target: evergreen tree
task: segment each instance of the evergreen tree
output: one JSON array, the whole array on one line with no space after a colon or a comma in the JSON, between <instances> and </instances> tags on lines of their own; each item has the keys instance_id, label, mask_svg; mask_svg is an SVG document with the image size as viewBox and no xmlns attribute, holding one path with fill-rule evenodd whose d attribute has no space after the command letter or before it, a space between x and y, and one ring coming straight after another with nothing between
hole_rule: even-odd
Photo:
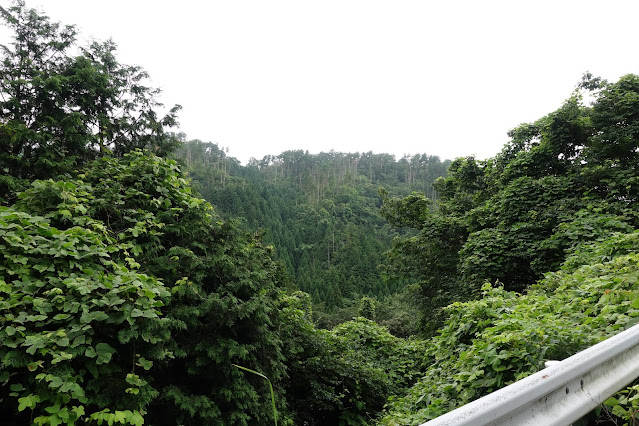
<instances>
[{"instance_id":1,"label":"evergreen tree","mask_svg":"<svg viewBox=\"0 0 639 426\"><path fill-rule=\"evenodd\" d=\"M0 46L0 170L0 201L9 198L14 191L25 188L31 179L44 179L71 173L96 157L108 154L121 155L135 148L151 149L161 156L174 149L177 141L164 131L166 127L176 126L176 114L180 107L175 105L163 118L158 117L156 110L162 106L157 100L159 90L144 86L148 76L140 67L120 64L114 54L116 47L112 41L92 44L80 49L80 54L75 55L77 30L73 27L51 22L47 16L26 7L22 0L16 0L11 7L0 7L0 14L4 23L12 32L13 41L9 44Z\"/></svg>"},{"instance_id":2,"label":"evergreen tree","mask_svg":"<svg viewBox=\"0 0 639 426\"><path fill-rule=\"evenodd\" d=\"M175 156L186 165L190 176L201 193L227 216L240 216L245 218L248 229L264 228L266 240L274 245L276 255L287 267L300 289L311 294L315 303L320 303L329 311L357 300L364 294L381 298L389 294L403 290L407 280L386 281L377 268L396 233L381 218L378 211L381 204L377 191L378 185L383 184L396 195L405 195L414 190L424 190L429 194L434 195L432 184L436 178L445 175L448 162L441 162L438 157L419 155L398 160L387 154L345 154L332 151L315 155L302 151L288 151L276 156L268 156L242 167L215 144L187 140Z\"/></svg>"}]
</instances>

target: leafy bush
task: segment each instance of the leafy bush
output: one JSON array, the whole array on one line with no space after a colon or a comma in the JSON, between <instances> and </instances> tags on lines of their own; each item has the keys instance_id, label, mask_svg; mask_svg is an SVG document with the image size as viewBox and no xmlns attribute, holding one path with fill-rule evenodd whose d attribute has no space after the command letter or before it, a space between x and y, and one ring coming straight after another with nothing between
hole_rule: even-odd
<instances>
[{"instance_id":1,"label":"leafy bush","mask_svg":"<svg viewBox=\"0 0 639 426\"><path fill-rule=\"evenodd\" d=\"M74 419L86 413L101 421L140 421L143 413L145 422L193 424L271 424L270 395L260 378L247 376L231 365L235 363L262 372L275 382L282 380L284 368L278 324L278 266L271 258L271 248L262 244L259 235L246 234L229 221L221 221L210 204L194 196L175 162L136 150L119 159L105 158L96 161L77 180L35 181L30 189L20 194L15 207L3 209L2 252L9 254L2 260L0 310L3 319L0 376L4 382L2 403L8 413L26 407L71 419L66 413L76 407ZM27 405L9 401L26 397Z\"/></svg>"},{"instance_id":2,"label":"leafy bush","mask_svg":"<svg viewBox=\"0 0 639 426\"><path fill-rule=\"evenodd\" d=\"M141 413L158 392L148 383L153 360L161 360L171 355L161 345L169 336L159 310L170 295L168 291L156 278L141 274L114 260L123 249L104 233L99 223L92 222L93 229L76 227L60 230L52 227L49 219L17 211L12 208L0 207L0 249L3 255L0 261L0 381L4 415L11 419L31 419L37 424L72 423L84 415L91 416L104 409L102 417L116 416L132 424L142 424ZM28 408L33 413L28 416L18 414Z\"/></svg>"},{"instance_id":3,"label":"leafy bush","mask_svg":"<svg viewBox=\"0 0 639 426\"><path fill-rule=\"evenodd\" d=\"M577 250L560 271L548 275L524 295L485 285L483 299L464 303L455 303L446 308L449 316L442 330L430 342L426 353L430 364L424 375L406 396L391 402L388 413L380 423L385 425L406 424L419 424L496 390L541 369L545 360L561 360L639 322L639 291L636 286L639 275L639 254L629 249L639 243L639 233L618 235L605 241ZM617 245L628 248L608 257L599 256Z\"/></svg>"},{"instance_id":4,"label":"leafy bush","mask_svg":"<svg viewBox=\"0 0 639 426\"><path fill-rule=\"evenodd\" d=\"M312 324L309 311L304 309L304 298L299 295L284 297L281 310L282 336L288 369L288 380L284 381L289 405L296 408L294 415L296 424L318 425L330 424L367 425L380 413L388 397L397 393L402 393L413 383L423 366L421 362L424 349L423 341L401 339L390 334L387 329L365 318L360 317L341 324L332 330L317 329Z\"/></svg>"}]
</instances>

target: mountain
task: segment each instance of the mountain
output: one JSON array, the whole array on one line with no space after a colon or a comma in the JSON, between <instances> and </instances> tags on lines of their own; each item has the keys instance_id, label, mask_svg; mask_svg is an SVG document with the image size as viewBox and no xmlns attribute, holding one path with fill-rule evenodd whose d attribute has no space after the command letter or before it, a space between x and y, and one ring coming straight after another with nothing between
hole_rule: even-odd
<instances>
[{"instance_id":1,"label":"mountain","mask_svg":"<svg viewBox=\"0 0 639 426\"><path fill-rule=\"evenodd\" d=\"M216 144L193 140L185 142L174 155L183 164L194 185L206 200L215 205L224 218L243 217L246 228L265 233L264 239L273 245L278 260L283 263L292 283L309 294L320 310L331 312L338 308L351 305L365 295L380 299L402 291L408 281L386 279L378 266L384 261L384 254L391 246L393 238L407 235L405 231L393 229L378 213L382 203L379 193L380 188L396 197L404 197L417 190L432 199L438 198L432 184L437 178L444 177L450 162L436 156L418 155L398 159L388 154L323 152L315 155L301 150L283 152L276 156L267 156L260 160L253 159L244 167Z\"/></svg>"}]
</instances>

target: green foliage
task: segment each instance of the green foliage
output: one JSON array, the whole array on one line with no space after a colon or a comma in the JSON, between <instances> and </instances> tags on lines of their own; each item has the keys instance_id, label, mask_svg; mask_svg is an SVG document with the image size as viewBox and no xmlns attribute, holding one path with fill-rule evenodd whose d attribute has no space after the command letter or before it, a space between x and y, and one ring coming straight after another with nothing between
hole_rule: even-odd
<instances>
[{"instance_id":1,"label":"green foliage","mask_svg":"<svg viewBox=\"0 0 639 426\"><path fill-rule=\"evenodd\" d=\"M152 361L166 358L170 353L152 345L166 340L168 336L160 310L169 296L168 290L156 279L130 269L116 260L123 250L96 225L94 230L74 226L62 231L53 227L49 219L24 213L12 208L0 207L0 249L4 253L0 265L0 309L2 325L0 329L0 370L2 377L1 399L5 405L5 416L23 418L19 413L29 409L36 424L71 424L82 417L107 407L128 410L127 424L137 424L133 416L144 411L150 400L157 396L157 391L148 383ZM128 382L128 376L144 363L143 371L134 384ZM125 391L136 394L126 396Z\"/></svg>"},{"instance_id":2,"label":"green foliage","mask_svg":"<svg viewBox=\"0 0 639 426\"><path fill-rule=\"evenodd\" d=\"M389 280L377 267L382 261L382 253L389 248L392 237L397 234L379 216L378 186L382 185L391 193L403 195L417 189L434 196L433 181L444 174L448 163L431 156L404 157L398 160L386 154L359 153L351 154L331 152L314 155L301 151L291 151L252 162L244 168L215 144L196 141L186 141L174 155L184 163L197 189L226 216L243 216L248 229L264 228L266 240L275 246L275 255L286 269L291 279L291 287L296 286L311 295L323 327L351 319L356 313L356 301L365 295L380 299L402 290L407 280Z\"/></svg>"},{"instance_id":3,"label":"green foliage","mask_svg":"<svg viewBox=\"0 0 639 426\"><path fill-rule=\"evenodd\" d=\"M380 187L379 192L380 197L384 203L380 210L383 217L396 227L410 227L419 229L423 226L424 222L430 219L430 211L432 203L424 194L415 192L401 199L394 198L390 198L386 189Z\"/></svg>"},{"instance_id":4,"label":"green foliage","mask_svg":"<svg viewBox=\"0 0 639 426\"><path fill-rule=\"evenodd\" d=\"M136 148L148 148L163 156L175 147L177 140L166 133L164 129L176 125L176 116L179 106L172 107L165 117L159 118L155 109L163 107L157 100L160 91L144 85L149 76L139 67L120 64L114 56L116 46L111 40L104 43L94 42L86 48L77 48L75 27L51 22L47 16L26 7L22 0L16 0L11 7L0 7L0 14L4 23L12 32L12 43L2 46L0 60L0 168L4 174L0 181L0 200L9 198L31 180L50 178L73 172L98 156L110 153L120 155ZM73 56L78 49L81 54Z\"/></svg>"},{"instance_id":5,"label":"green foliage","mask_svg":"<svg viewBox=\"0 0 639 426\"><path fill-rule=\"evenodd\" d=\"M23 355L3 353L3 370L15 375L10 368L37 369L31 376L22 374L25 391L16 397L37 395L37 405L31 398L22 406L46 409L52 398L63 398L63 392L52 393L66 382L65 393L78 392L62 404L75 403L96 421L138 421L141 414L147 422L249 424L272 424L272 414L263 408L271 404L260 383L239 373L231 364L238 363L255 366L278 382L285 374L278 325L278 265L270 259L271 249L260 242L259 235L244 234L230 222L221 221L209 203L193 196L176 163L136 150L120 159L100 158L76 180L34 182L32 188L20 194L15 207L3 209L6 252L2 283L8 296L2 300L4 321L11 321L7 343L21 337L15 344ZM52 364L56 367L38 379L35 375Z\"/></svg>"},{"instance_id":6,"label":"green foliage","mask_svg":"<svg viewBox=\"0 0 639 426\"><path fill-rule=\"evenodd\" d=\"M524 295L506 291L500 287L484 286L484 295L480 300L453 304L445 309L449 316L440 332L429 343L426 355L431 366L406 396L392 402L381 424L419 424L496 390L541 369L545 360L565 358L639 322L639 292L636 285L639 275L639 255L634 251L623 250L607 259L598 256L617 244L627 247L636 243L638 234L619 235L575 252L560 271L548 275Z\"/></svg>"},{"instance_id":7,"label":"green foliage","mask_svg":"<svg viewBox=\"0 0 639 426\"><path fill-rule=\"evenodd\" d=\"M419 312L416 305L413 300L412 292L413 288L409 287L406 291L389 296L380 302L376 310L376 322L383 326L387 327L390 333L398 337L407 338L417 334L419 322Z\"/></svg>"},{"instance_id":8,"label":"green foliage","mask_svg":"<svg viewBox=\"0 0 639 426\"><path fill-rule=\"evenodd\" d=\"M419 284L410 292L419 302L421 313L421 326L423 334L433 334L439 322L438 317L438 309L456 300L468 300L476 294L478 289L464 287L459 282L457 267L459 260L459 251L468 235L462 221L452 216L443 216L424 209L428 204L423 195L415 194L401 199L388 197L381 191L383 204L381 211L382 216L397 226L413 226L419 233L410 237L398 237L393 240L393 246L387 253L387 261L381 268L388 280L415 282ZM404 223L398 218L405 214Z\"/></svg>"},{"instance_id":9,"label":"green foliage","mask_svg":"<svg viewBox=\"0 0 639 426\"><path fill-rule=\"evenodd\" d=\"M151 421L170 418L183 424L219 423L228 424L271 423L271 416L265 408L270 402L260 382L245 376L232 367L233 363L254 367L276 382L282 377L284 370L280 348L281 343L277 330L277 265L271 259L271 249L260 241L259 235L248 235L236 228L232 222L222 221L209 204L195 197L174 162L138 152L124 155L122 162L103 158L83 177L99 191L101 201L95 203L95 215L119 232L119 239L130 246L136 260L142 267L168 283L177 283L165 315L171 322L174 335L169 345L176 359L159 366L163 374L155 380L162 396L149 411Z\"/></svg>"},{"instance_id":10,"label":"green foliage","mask_svg":"<svg viewBox=\"0 0 639 426\"><path fill-rule=\"evenodd\" d=\"M0 322L0 405L8 423L63 424L221 424L236 425L326 421L347 424L366 424L381 410L388 395L405 390L421 366L421 343L396 338L373 322L361 319L334 331L318 330L312 323L311 297L331 310L343 304L353 306L362 294L383 295L395 292L375 269L394 232L378 217L377 185L384 184L404 195L415 188L434 196L431 181L445 173L446 165L436 157L416 156L397 161L390 155L285 153L243 169L214 144L189 143L180 152L201 192L222 204L230 214L241 208L251 226L266 217L269 241L279 243L278 262L273 261L274 249L263 241L260 232L248 233L234 220L222 220L210 204L195 196L177 164L140 149L148 149L165 156L184 137L164 132L175 123L176 106L163 119L156 115L158 90L145 86L147 75L141 68L118 63L112 41L77 48L75 28L54 23L19 0L0 11L5 22L14 32L13 44L2 47L0 122L0 201L13 206L0 208ZM259 377L244 374L232 365L247 365L272 380L270 400ZM293 278L311 293L283 294L282 287L294 289ZM373 318L373 303L361 312Z\"/></svg>"},{"instance_id":11,"label":"green foliage","mask_svg":"<svg viewBox=\"0 0 639 426\"><path fill-rule=\"evenodd\" d=\"M422 199L414 195L402 199L384 198L382 213L392 225L412 228L418 234L397 239L388 254L388 264L384 267L390 275L417 278L425 334L431 334L439 323L436 311L451 302L467 300L477 295L480 287L485 281L500 282L506 290L522 291L549 272L557 269L571 252L582 242L605 238L613 232L628 232L638 227L636 203L639 178L635 165L639 134L635 132L639 94L639 77L629 74L613 84L585 75L581 90L593 90L594 103L589 107L582 103L582 93L577 91L557 110L533 123L524 124L510 132L511 140L496 157L480 162L471 157L458 159L451 164L447 177L438 179L434 184L439 200Z\"/></svg>"},{"instance_id":12,"label":"green foliage","mask_svg":"<svg viewBox=\"0 0 639 426\"><path fill-rule=\"evenodd\" d=\"M366 318L370 320L375 320L376 314L377 302L373 299L369 297L363 297L359 302L358 312L358 316Z\"/></svg>"},{"instance_id":13,"label":"green foliage","mask_svg":"<svg viewBox=\"0 0 639 426\"><path fill-rule=\"evenodd\" d=\"M377 416L389 396L401 393L417 378L422 365L423 342L398 338L390 334L386 329L367 319L361 317L341 324L331 331L315 328L301 309L289 300L281 312L286 327L283 336L289 376L285 386L289 406L295 407L295 424L321 425L326 424L367 425Z\"/></svg>"},{"instance_id":14,"label":"green foliage","mask_svg":"<svg viewBox=\"0 0 639 426\"><path fill-rule=\"evenodd\" d=\"M546 359L562 359L639 321L639 233L631 233L638 225L639 77L627 74L614 84L586 75L579 90L591 90L596 101L585 107L577 90L556 112L510 131L511 140L497 157L481 162L470 156L450 163L423 154L396 160L392 155L290 152L253 161L245 168L215 145L164 132L176 123L177 105L163 119L156 115L158 90L145 86L148 75L139 67L119 64L112 41L77 48L75 27L56 24L18 0L0 12L14 36L0 57L0 203L0 230L0 410L8 424L179 424L183 425L370 424L382 414L381 424L418 424L539 370ZM635 424L636 385L605 402L607 415ZM198 190L227 216L244 215L244 221L224 220L208 202L196 197L177 163L151 154L166 155L180 145L176 153ZM421 304L421 333L435 336L428 341L401 338L415 333L417 316L408 299ZM389 262L378 270L386 249Z\"/></svg>"},{"instance_id":15,"label":"green foliage","mask_svg":"<svg viewBox=\"0 0 639 426\"><path fill-rule=\"evenodd\" d=\"M586 150L585 154L589 161L602 165L606 164L616 168L624 168L634 166L639 158L636 149L639 132L639 75L628 74L620 78L618 82L604 85L597 95L597 102L593 105L591 118L593 127L601 129L593 138ZM617 170L611 171L606 174L614 175Z\"/></svg>"},{"instance_id":16,"label":"green foliage","mask_svg":"<svg viewBox=\"0 0 639 426\"><path fill-rule=\"evenodd\" d=\"M128 410L111 412L107 409L92 414L88 419L94 421L100 426L104 421L109 425L120 423L121 424L129 424L139 426L144 425L144 418L137 412L132 412Z\"/></svg>"},{"instance_id":17,"label":"green foliage","mask_svg":"<svg viewBox=\"0 0 639 426\"><path fill-rule=\"evenodd\" d=\"M616 395L604 401L603 406L598 410L600 418L609 419L617 425L621 423L617 421L620 419L625 422L621 424L623 426L635 426L639 420L639 385L634 385L620 392Z\"/></svg>"}]
</instances>

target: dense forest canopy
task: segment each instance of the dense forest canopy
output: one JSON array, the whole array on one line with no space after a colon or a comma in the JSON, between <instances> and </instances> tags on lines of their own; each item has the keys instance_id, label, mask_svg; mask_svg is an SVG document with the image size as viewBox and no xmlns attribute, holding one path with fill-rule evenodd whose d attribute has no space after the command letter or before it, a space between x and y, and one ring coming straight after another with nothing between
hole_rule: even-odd
<instances>
[{"instance_id":1,"label":"dense forest canopy","mask_svg":"<svg viewBox=\"0 0 639 426\"><path fill-rule=\"evenodd\" d=\"M636 283L637 173L639 90L639 76L629 74L612 84L587 73L570 98L556 111L532 123L522 125L510 132L511 140L496 157L481 162L471 157L457 159L451 164L448 176L434 183L440 197L435 208L429 208L430 201L419 195L386 201L381 213L398 226L408 226L418 232L417 236L396 241L390 253L393 272L418 278L423 330L434 334L431 366L406 397L395 402L381 424L415 424L434 417L542 368L544 359L562 359L637 322L639 299ZM628 401L639 389L635 386L623 392L621 402L611 399L612 413L604 409L603 418L618 416L634 423L637 404ZM586 94L595 99L587 106L582 100ZM430 314L447 305L439 316Z\"/></svg>"},{"instance_id":2,"label":"dense forest canopy","mask_svg":"<svg viewBox=\"0 0 639 426\"><path fill-rule=\"evenodd\" d=\"M441 161L437 156L419 155L399 159L387 154L359 153L350 154L331 152L312 155L304 151L291 151L257 160L244 167L214 144L195 140L185 142L174 154L184 165L195 186L205 198L215 204L221 213L229 217L244 217L249 230L263 229L266 240L274 245L276 255L298 288L310 294L319 311L334 312L340 308L350 308L340 317L350 319L358 301L365 295L379 299L402 292L410 280L389 280L378 267L394 237L406 233L392 229L379 214L381 202L378 192L380 187L397 196L405 196L416 190L437 197L432 184L437 178L445 176L450 161Z\"/></svg>"},{"instance_id":3,"label":"dense forest canopy","mask_svg":"<svg viewBox=\"0 0 639 426\"><path fill-rule=\"evenodd\" d=\"M215 144L193 140L172 132L179 106L158 118L157 90L146 86L147 75L140 67L118 64L113 42L76 46L76 28L55 23L18 0L0 9L3 21L13 32L13 43L2 47L0 78L0 420L1 424L368 425L417 425L541 369L545 360L565 358L639 321L639 214L639 76L629 74L612 83L587 74L559 110L512 130L504 150L491 159L461 158L448 162L427 154L397 158L387 154L290 151L241 165ZM589 421L635 422L639 385L632 385L589 416Z\"/></svg>"}]
</instances>

